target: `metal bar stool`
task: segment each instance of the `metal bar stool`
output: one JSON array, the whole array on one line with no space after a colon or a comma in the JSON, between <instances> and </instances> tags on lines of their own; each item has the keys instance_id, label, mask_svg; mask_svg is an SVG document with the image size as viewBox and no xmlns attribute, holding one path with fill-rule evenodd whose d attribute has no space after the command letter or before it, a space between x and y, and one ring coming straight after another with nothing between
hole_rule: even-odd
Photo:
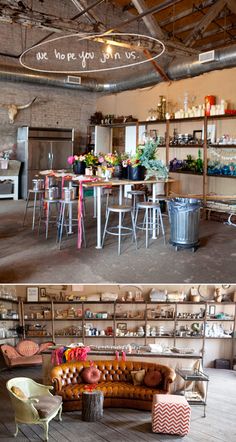
<instances>
[{"instance_id":1,"label":"metal bar stool","mask_svg":"<svg viewBox=\"0 0 236 442\"><path fill-rule=\"evenodd\" d=\"M166 244L165 237L164 225L163 224L162 215L160 207L158 203L146 202L142 202L137 204L137 207L135 221L135 227L136 229L145 230L146 234L146 248L148 248L149 244L149 231L153 232L154 229L157 229L157 234L159 234L160 227L161 225L161 229L164 240L164 244ZM137 223L138 219L139 210L145 210L145 213L144 218L142 223ZM153 223L153 217L155 220L155 226ZM155 213L155 217L153 216Z\"/></svg>"},{"instance_id":2,"label":"metal bar stool","mask_svg":"<svg viewBox=\"0 0 236 442\"><path fill-rule=\"evenodd\" d=\"M160 203L160 201L162 201L166 203L167 213L162 213L162 217L167 217L169 220L170 223L169 206L168 204L169 198L164 195L156 195L155 199L153 201L153 197L151 196L148 197L148 201L150 201L156 203Z\"/></svg>"},{"instance_id":3,"label":"metal bar stool","mask_svg":"<svg viewBox=\"0 0 236 442\"><path fill-rule=\"evenodd\" d=\"M115 198L118 198L119 187L118 189L117 187L110 185L106 186L105 186L101 189L103 189L103 195L106 199L105 206L105 212L107 212L107 209L109 205L110 198L112 198L112 205L115 205Z\"/></svg>"},{"instance_id":4,"label":"metal bar stool","mask_svg":"<svg viewBox=\"0 0 236 442\"><path fill-rule=\"evenodd\" d=\"M123 205L114 205L116 206L111 206L107 208L105 225L103 235L102 243L102 247L103 247L105 239L106 233L112 235L118 236L118 255L120 255L121 251L121 237L123 236L132 235L137 250L137 241L136 236L134 216L133 212L132 207ZM110 229L107 228L109 220L110 214L111 213L118 213L119 217L119 222L118 226L110 227ZM125 213L130 213L131 219L132 227L127 227L122 224L122 218Z\"/></svg>"},{"instance_id":5,"label":"metal bar stool","mask_svg":"<svg viewBox=\"0 0 236 442\"><path fill-rule=\"evenodd\" d=\"M73 214L72 213L74 205L76 208L76 215L78 212L78 200L60 200L60 210L58 222L57 238L57 242L59 247L59 249L61 249L61 245L63 233L63 229L65 226L67 236L72 233L70 230L72 226L78 226L78 216L77 218L73 218ZM85 248L86 246L85 229L84 224L84 220L83 215L81 219L82 232L82 236L84 244ZM67 208L67 213L66 211Z\"/></svg>"},{"instance_id":6,"label":"metal bar stool","mask_svg":"<svg viewBox=\"0 0 236 442\"><path fill-rule=\"evenodd\" d=\"M34 230L35 226L36 210L38 209L39 213L40 211L41 201L43 198L44 194L44 190L38 190L30 189L28 191L25 209L23 221L23 227L24 227L28 209L33 208L32 221L32 230ZM30 198L32 194L33 196L33 203L34 204L30 205Z\"/></svg>"},{"instance_id":7,"label":"metal bar stool","mask_svg":"<svg viewBox=\"0 0 236 442\"><path fill-rule=\"evenodd\" d=\"M38 230L38 235L40 232L41 222L44 222L46 229L46 239L48 239L48 235L49 227L50 224L55 225L57 225L59 213L59 204L60 200L58 199L51 199L53 200L43 198L41 201L39 217ZM56 212L55 215L52 215L52 208L55 208ZM45 213L45 217L43 213L45 209L46 215Z\"/></svg>"},{"instance_id":8,"label":"metal bar stool","mask_svg":"<svg viewBox=\"0 0 236 442\"><path fill-rule=\"evenodd\" d=\"M143 197L143 201L146 201L146 194L144 190L129 190L131 191L127 191L127 195L126 199L129 200L128 196L130 195L131 196L132 206L135 213L136 211L138 200L142 195Z\"/></svg>"}]
</instances>

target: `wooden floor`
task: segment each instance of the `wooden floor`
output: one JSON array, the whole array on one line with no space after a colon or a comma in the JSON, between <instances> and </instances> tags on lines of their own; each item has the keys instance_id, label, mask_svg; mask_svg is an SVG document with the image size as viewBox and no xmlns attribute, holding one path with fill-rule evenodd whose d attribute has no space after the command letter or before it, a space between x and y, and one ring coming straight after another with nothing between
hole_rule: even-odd
<instances>
[{"instance_id":1,"label":"wooden floor","mask_svg":"<svg viewBox=\"0 0 236 442\"><path fill-rule=\"evenodd\" d=\"M50 423L49 432L49 441L92 442L127 442L182 441L182 437L168 435L154 434L151 430L151 412L121 409L105 409L103 419L95 423L89 423L81 421L81 412L63 413L63 421L59 422L55 419ZM184 442L215 442L219 441L230 442L236 441L236 372L224 370L207 369L210 379L209 392L206 418L203 418L203 407L192 407L191 430L188 436L184 437ZM0 440L21 442L26 441L43 441L43 430L37 425L20 425L20 430L16 439L13 437L14 427L13 414L5 385L7 380L16 376L23 376L30 377L39 382L41 381L41 368L27 368L25 369L16 369L11 372L3 370L0 374Z\"/></svg>"}]
</instances>

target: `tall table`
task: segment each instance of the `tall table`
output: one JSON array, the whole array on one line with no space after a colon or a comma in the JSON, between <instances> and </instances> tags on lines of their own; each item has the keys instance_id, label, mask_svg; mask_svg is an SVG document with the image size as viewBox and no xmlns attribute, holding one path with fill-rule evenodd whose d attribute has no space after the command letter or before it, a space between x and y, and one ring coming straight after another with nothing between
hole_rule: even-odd
<instances>
[{"instance_id":1,"label":"tall table","mask_svg":"<svg viewBox=\"0 0 236 442\"><path fill-rule=\"evenodd\" d=\"M119 205L122 205L123 197L123 192L124 186L128 185L147 184L152 185L152 196L154 202L157 195L156 188L156 183L171 183L175 181L174 179L169 179L143 180L137 181L122 179L116 179L114 178L107 181L101 180L91 183L84 183L83 186L87 188L91 187L96 188L96 200L97 198L96 205L97 209L96 213L97 221L97 243L96 248L101 250L102 246L102 235L101 228L102 224L101 219L101 205L102 187L107 186L115 186L119 187ZM155 226L156 220L156 215L154 210L153 219L153 234L152 238L157 239Z\"/></svg>"}]
</instances>

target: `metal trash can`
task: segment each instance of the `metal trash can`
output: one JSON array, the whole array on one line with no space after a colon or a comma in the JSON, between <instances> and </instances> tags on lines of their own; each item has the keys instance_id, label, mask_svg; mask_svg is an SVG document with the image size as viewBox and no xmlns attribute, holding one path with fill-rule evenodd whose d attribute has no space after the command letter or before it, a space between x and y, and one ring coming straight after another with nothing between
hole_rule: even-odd
<instances>
[{"instance_id":1,"label":"metal trash can","mask_svg":"<svg viewBox=\"0 0 236 442\"><path fill-rule=\"evenodd\" d=\"M200 213L201 203L198 199L188 198L175 198L169 201L169 211L171 230L171 234L170 243L175 246L176 251L180 248L191 248L193 252L198 248L199 231L199 227Z\"/></svg>"}]
</instances>

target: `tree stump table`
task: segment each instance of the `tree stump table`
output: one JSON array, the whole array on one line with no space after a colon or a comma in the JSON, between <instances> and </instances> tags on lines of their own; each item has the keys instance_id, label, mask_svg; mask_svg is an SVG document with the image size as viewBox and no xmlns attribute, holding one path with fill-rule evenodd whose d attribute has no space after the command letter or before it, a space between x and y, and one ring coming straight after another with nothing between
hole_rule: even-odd
<instances>
[{"instance_id":1,"label":"tree stump table","mask_svg":"<svg viewBox=\"0 0 236 442\"><path fill-rule=\"evenodd\" d=\"M102 418L103 416L103 398L104 400L103 393L100 391L95 391L97 390L90 392L83 392L82 395L82 420L84 421L93 422L98 420Z\"/></svg>"}]
</instances>

